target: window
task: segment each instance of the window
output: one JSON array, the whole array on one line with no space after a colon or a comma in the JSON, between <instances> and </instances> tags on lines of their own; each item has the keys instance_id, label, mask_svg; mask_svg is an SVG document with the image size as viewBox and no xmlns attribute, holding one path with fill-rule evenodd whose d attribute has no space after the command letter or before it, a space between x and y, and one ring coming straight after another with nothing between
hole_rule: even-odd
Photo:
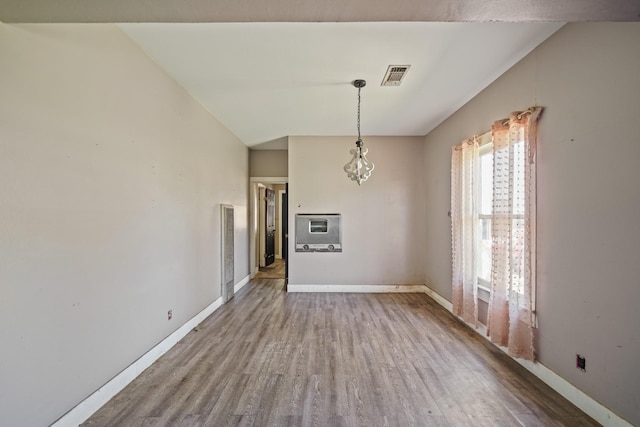
<instances>
[{"instance_id":1,"label":"window","mask_svg":"<svg viewBox=\"0 0 640 427\"><path fill-rule=\"evenodd\" d=\"M328 229L328 220L313 220L313 219L309 221L309 232L312 233L327 233Z\"/></svg>"},{"instance_id":2,"label":"window","mask_svg":"<svg viewBox=\"0 0 640 427\"><path fill-rule=\"evenodd\" d=\"M491 288L492 252L493 191L493 143L488 137L488 141L479 148L479 184L476 188L478 189L478 233L477 240L479 257L477 267L478 286L489 292ZM512 261L511 265L512 281L511 291L515 291L519 294L523 294L524 278L524 254L526 249L524 216L525 212L525 181L523 164L524 160L524 142L520 140L512 146L513 165L512 182L514 196L512 203L510 219L510 228L512 235Z\"/></svg>"},{"instance_id":3,"label":"window","mask_svg":"<svg viewBox=\"0 0 640 427\"><path fill-rule=\"evenodd\" d=\"M491 269L492 251L491 240L492 206L493 176L493 167L492 144L489 142L479 148L480 162L480 170L478 175L480 179L479 192L478 198L479 202L478 219L479 222L478 227L479 235L477 239L479 244L479 255L477 276L478 278L478 285L488 291L490 291L491 283Z\"/></svg>"},{"instance_id":4,"label":"window","mask_svg":"<svg viewBox=\"0 0 640 427\"><path fill-rule=\"evenodd\" d=\"M541 108L533 107L525 111L513 113L509 118L495 122L490 131L479 137L466 140L452 149L451 188L452 255L452 311L466 322L478 326L478 297L489 302L487 317L487 333L494 343L508 347L509 355L533 360L533 326L535 322L535 158L537 123Z\"/></svg>"}]
</instances>

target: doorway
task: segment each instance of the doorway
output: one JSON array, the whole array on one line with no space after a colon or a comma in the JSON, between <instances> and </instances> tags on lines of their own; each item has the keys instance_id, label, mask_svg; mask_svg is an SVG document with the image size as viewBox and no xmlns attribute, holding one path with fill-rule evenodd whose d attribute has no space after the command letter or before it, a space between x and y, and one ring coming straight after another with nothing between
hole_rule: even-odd
<instances>
[{"instance_id":1,"label":"doorway","mask_svg":"<svg viewBox=\"0 0 640 427\"><path fill-rule=\"evenodd\" d=\"M250 244L250 269L252 278L286 279L286 256L288 252L286 236L288 235L287 177L262 178L253 176L250 180L250 228L249 232ZM273 206L272 215L268 214L271 206ZM268 247L272 244L273 251Z\"/></svg>"}]
</instances>

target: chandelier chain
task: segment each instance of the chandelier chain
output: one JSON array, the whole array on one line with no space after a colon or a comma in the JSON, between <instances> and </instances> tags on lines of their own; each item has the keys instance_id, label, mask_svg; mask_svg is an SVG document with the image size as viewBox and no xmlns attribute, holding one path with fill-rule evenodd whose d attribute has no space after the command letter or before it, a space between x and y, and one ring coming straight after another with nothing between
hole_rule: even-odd
<instances>
[{"instance_id":1,"label":"chandelier chain","mask_svg":"<svg viewBox=\"0 0 640 427\"><path fill-rule=\"evenodd\" d=\"M358 96L357 115L357 124L358 140L362 139L361 138L360 131L360 107L361 101L360 103L361 98L360 91L361 93L361 89L359 86L358 91Z\"/></svg>"},{"instance_id":2,"label":"chandelier chain","mask_svg":"<svg viewBox=\"0 0 640 427\"><path fill-rule=\"evenodd\" d=\"M358 89L357 100L357 126L358 138L356 142L356 147L350 150L350 154L352 155L351 161L344 166L344 170L349 178L354 181L359 185L367 180L370 176L374 168L374 164L366 158L368 151L364 146L361 136L361 88L366 85L366 80L358 79L352 82L353 86Z\"/></svg>"}]
</instances>

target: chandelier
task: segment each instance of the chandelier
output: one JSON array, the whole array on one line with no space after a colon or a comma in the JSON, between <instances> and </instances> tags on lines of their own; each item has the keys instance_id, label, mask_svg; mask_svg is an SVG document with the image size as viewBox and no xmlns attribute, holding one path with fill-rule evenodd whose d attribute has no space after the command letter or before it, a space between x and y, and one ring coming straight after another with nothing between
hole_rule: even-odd
<instances>
[{"instance_id":1,"label":"chandelier","mask_svg":"<svg viewBox=\"0 0 640 427\"><path fill-rule=\"evenodd\" d=\"M374 164L367 159L366 156L368 149L364 148L364 144L361 138L360 131L360 106L361 100L360 91L366 84L365 80L358 79L352 82L353 86L358 89L357 120L357 126L358 138L356 142L356 148L350 149L350 154L353 156L350 162L344 166L344 170L349 178L354 181L359 185L367 180L370 176L374 168Z\"/></svg>"}]
</instances>

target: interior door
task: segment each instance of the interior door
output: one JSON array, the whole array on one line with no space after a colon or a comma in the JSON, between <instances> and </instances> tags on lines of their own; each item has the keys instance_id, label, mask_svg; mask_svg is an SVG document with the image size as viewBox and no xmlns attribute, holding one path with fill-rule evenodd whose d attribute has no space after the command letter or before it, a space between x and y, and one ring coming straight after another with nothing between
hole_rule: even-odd
<instances>
[{"instance_id":1,"label":"interior door","mask_svg":"<svg viewBox=\"0 0 640 427\"><path fill-rule=\"evenodd\" d=\"M282 247L281 245L282 256L285 263L285 291L287 290L286 286L288 282L288 184L287 182L285 192L282 196L282 215L281 222L282 232L281 230L282 238Z\"/></svg>"},{"instance_id":2,"label":"interior door","mask_svg":"<svg viewBox=\"0 0 640 427\"><path fill-rule=\"evenodd\" d=\"M267 188L265 191L265 249L264 257L265 261L265 266L271 265L275 260L275 195L275 191Z\"/></svg>"}]
</instances>

